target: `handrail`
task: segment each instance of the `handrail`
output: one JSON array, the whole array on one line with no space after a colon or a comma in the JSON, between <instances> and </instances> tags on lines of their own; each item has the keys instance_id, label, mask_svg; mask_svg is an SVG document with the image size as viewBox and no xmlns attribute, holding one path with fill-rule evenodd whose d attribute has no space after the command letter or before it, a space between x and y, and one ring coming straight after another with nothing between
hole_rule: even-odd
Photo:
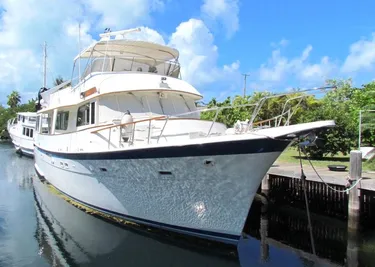
<instances>
[{"instance_id":1,"label":"handrail","mask_svg":"<svg viewBox=\"0 0 375 267\"><path fill-rule=\"evenodd\" d=\"M257 125L267 122L274 120L280 117L284 117L282 116L290 112L289 111L289 110L287 111L282 114L276 116L269 119L264 120L252 123L254 124L252 125Z\"/></svg>"},{"instance_id":2,"label":"handrail","mask_svg":"<svg viewBox=\"0 0 375 267\"><path fill-rule=\"evenodd\" d=\"M301 90L299 91L293 91L281 94L277 94L263 97L257 102L258 106L254 112L249 123L248 127L250 127L253 123L261 108L265 102L265 100L278 97L286 96L288 95L300 93L314 91L322 90L323 91L329 89L335 89L338 87L336 86L322 86L324 87L319 87Z\"/></svg>"},{"instance_id":3,"label":"handrail","mask_svg":"<svg viewBox=\"0 0 375 267\"><path fill-rule=\"evenodd\" d=\"M166 117L166 115L162 116L161 116L149 118L141 120L131 122L120 124L113 125L109 126L99 129L93 131L90 133L98 133L100 131L117 127L122 127L128 125L134 124L142 122L150 121L158 119L161 119Z\"/></svg>"},{"instance_id":4,"label":"handrail","mask_svg":"<svg viewBox=\"0 0 375 267\"><path fill-rule=\"evenodd\" d=\"M219 112L225 109L239 108L255 106L255 108L252 112L251 119L247 122L246 132L253 128L253 126L263 124L261 123L269 122L269 126L271 127L271 121L275 119L275 126L280 126L282 118L286 119L285 125L289 125L290 119L295 111L293 106L286 111L285 110L286 106L289 101L300 98L296 106L300 104L303 98L308 95L293 97L287 100L285 104L284 104L282 113L270 119L254 122L254 121L265 102L268 99L299 93L310 91L319 90L324 90L328 89L337 88L334 86L323 87L303 90L296 92L290 92L282 94L266 96L261 98L258 102L249 104L236 105L233 103L232 105L200 109L183 113L178 114L157 116L144 119L136 121L119 124L115 124L92 131L91 133L97 133L104 130L130 125L134 125L138 123L145 122L149 122L147 139L149 144L151 139L151 120L166 120L157 139L157 144L164 132L166 125L171 119L180 117L196 113L201 113L209 111L216 111L214 118L206 136L210 136L211 131L217 120ZM132 140L134 140L135 126L132 130ZM111 137L109 134L109 144ZM130 145L133 144L133 141L128 144ZM287 114L287 118L283 115ZM119 145L121 147L121 140ZM279 117L281 119L278 121Z\"/></svg>"}]
</instances>

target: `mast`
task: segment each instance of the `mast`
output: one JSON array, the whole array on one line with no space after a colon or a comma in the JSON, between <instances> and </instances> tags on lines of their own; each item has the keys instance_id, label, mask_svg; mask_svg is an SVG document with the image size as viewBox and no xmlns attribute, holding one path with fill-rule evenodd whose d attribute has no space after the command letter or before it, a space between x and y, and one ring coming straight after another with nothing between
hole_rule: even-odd
<instances>
[{"instance_id":1,"label":"mast","mask_svg":"<svg viewBox=\"0 0 375 267\"><path fill-rule=\"evenodd\" d=\"M81 28L81 24L79 21L78 30L78 37L79 53L78 65L79 71L79 83L81 80L81 63L80 59L81 49L81 33L80 35Z\"/></svg>"},{"instance_id":2,"label":"mast","mask_svg":"<svg viewBox=\"0 0 375 267\"><path fill-rule=\"evenodd\" d=\"M44 42L43 57L43 87L46 88L46 71L47 57L47 53L46 42Z\"/></svg>"}]
</instances>

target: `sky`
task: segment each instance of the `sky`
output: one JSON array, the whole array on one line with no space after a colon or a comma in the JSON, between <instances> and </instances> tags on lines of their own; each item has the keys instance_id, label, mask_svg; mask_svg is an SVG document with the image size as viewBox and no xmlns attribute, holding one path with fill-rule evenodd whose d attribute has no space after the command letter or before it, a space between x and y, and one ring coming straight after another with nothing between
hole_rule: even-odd
<instances>
[{"instance_id":1,"label":"sky","mask_svg":"<svg viewBox=\"0 0 375 267\"><path fill-rule=\"evenodd\" d=\"M23 103L36 95L43 82L43 43L47 41L47 86L52 88L54 79L59 75L66 79L72 79L73 58L79 53L78 32L78 24L81 23L81 49L99 39L99 34L109 27L113 31L137 27L141 27L142 31L136 34L129 34L128 38L151 41L171 46L179 50L182 69L182 78L197 88L204 96L205 102L215 96L219 101L229 96L242 95L244 86L244 74L248 74L246 90L250 94L255 91L266 90L276 92L286 91L292 88L308 88L324 85L326 79L352 79L354 84L358 86L374 80L375 66L375 18L372 13L375 8L375 0L352 1L346 0L285 1L217 0L80 0L24 0L20 1L8 0L0 0L0 104L6 104L7 95L13 90L19 90Z\"/></svg>"}]
</instances>

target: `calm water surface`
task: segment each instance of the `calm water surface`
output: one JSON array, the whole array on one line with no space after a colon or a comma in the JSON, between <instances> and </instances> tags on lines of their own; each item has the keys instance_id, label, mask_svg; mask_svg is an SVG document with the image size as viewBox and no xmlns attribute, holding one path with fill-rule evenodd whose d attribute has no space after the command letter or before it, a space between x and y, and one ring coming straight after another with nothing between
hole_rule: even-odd
<instances>
[{"instance_id":1,"label":"calm water surface","mask_svg":"<svg viewBox=\"0 0 375 267\"><path fill-rule=\"evenodd\" d=\"M188 245L179 239L173 240L165 235L136 231L117 226L79 210L55 194L36 178L32 159L16 155L10 144L0 144L0 266L149 266L261 266L375 266L375 231L367 230L361 234L347 234L346 222L314 216L313 220L317 257L312 255L306 223L306 216L304 212L288 208L274 208L261 215L261 206L257 204L252 207L246 229L251 237L242 240L237 248L221 248L205 245Z\"/></svg>"}]
</instances>

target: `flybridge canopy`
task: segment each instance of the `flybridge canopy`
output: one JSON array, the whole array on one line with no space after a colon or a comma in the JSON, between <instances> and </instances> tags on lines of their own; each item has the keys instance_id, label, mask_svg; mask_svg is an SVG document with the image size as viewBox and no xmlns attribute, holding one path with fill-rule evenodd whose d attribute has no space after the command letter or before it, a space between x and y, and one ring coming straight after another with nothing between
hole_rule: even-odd
<instances>
[{"instance_id":1,"label":"flybridge canopy","mask_svg":"<svg viewBox=\"0 0 375 267\"><path fill-rule=\"evenodd\" d=\"M174 60L178 58L179 54L178 50L174 49L170 47L150 42L133 40L125 39L117 39L121 35L123 36L127 33L134 31L138 31L141 29L138 28L136 29L114 32L110 32L99 35L103 38L99 41L94 43L78 55L75 59L81 58L110 57L141 58L166 61ZM112 39L111 39L114 35L116 39Z\"/></svg>"}]
</instances>

